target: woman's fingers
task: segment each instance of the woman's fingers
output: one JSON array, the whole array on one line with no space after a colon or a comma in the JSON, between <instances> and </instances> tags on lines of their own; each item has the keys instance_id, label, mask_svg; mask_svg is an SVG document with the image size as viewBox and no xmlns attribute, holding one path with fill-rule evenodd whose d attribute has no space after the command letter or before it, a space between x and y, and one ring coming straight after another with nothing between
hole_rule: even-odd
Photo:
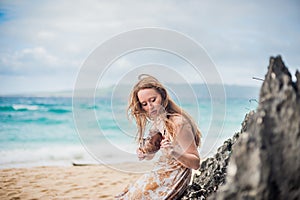
<instances>
[{"instance_id":1,"label":"woman's fingers","mask_svg":"<svg viewBox=\"0 0 300 200\"><path fill-rule=\"evenodd\" d=\"M173 146L171 142L167 139L163 139L161 143L161 147L164 148L169 148Z\"/></svg>"},{"instance_id":2,"label":"woman's fingers","mask_svg":"<svg viewBox=\"0 0 300 200\"><path fill-rule=\"evenodd\" d=\"M139 160L143 160L146 156L146 154L144 154L142 150L139 148L137 150L137 155L139 159Z\"/></svg>"}]
</instances>

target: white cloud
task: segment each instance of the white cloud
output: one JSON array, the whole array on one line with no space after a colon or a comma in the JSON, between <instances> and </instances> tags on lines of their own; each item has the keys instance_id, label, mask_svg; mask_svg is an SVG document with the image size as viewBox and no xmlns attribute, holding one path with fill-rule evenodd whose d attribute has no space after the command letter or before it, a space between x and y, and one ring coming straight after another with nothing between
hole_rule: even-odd
<instances>
[{"instance_id":1,"label":"white cloud","mask_svg":"<svg viewBox=\"0 0 300 200\"><path fill-rule=\"evenodd\" d=\"M53 55L49 52L43 47L34 47L32 48L25 48L21 50L10 53L2 54L0 60L0 72L3 74L12 75L10 76L17 75L29 75L31 76L36 74L40 75L40 74L58 71L65 71L66 69L70 69L70 67L74 67L74 65L78 65L78 63L74 63L74 61L69 60L65 60L62 58Z\"/></svg>"},{"instance_id":2,"label":"white cloud","mask_svg":"<svg viewBox=\"0 0 300 200\"><path fill-rule=\"evenodd\" d=\"M145 1L135 0L127 2L121 1L99 1L95 0L83 1L78 1L47 1L35 2L5 1L1 2L2 9L7 16L5 20L0 19L0 74L10 74L11 82L15 80L14 76L30 75L32 79L36 78L32 74L50 73L57 80L70 72L73 76L79 70L81 65L91 52L99 45L113 36L122 32L142 27L159 27L173 29L188 35L205 47L207 51L218 67L226 84L246 84L250 73L265 72L269 56L281 53L293 71L299 66L300 58L297 54L300 49L299 3L294 1L283 1L269 2L251 1L247 2L235 1L224 2L216 1L158 1ZM238 72L239 79L233 79L231 75ZM77 77L70 77L71 81ZM10 84L7 78L8 88ZM68 87L73 88L72 83Z\"/></svg>"},{"instance_id":3,"label":"white cloud","mask_svg":"<svg viewBox=\"0 0 300 200\"><path fill-rule=\"evenodd\" d=\"M41 40L53 40L56 36L56 34L52 31L40 30L42 31L37 32L37 38Z\"/></svg>"}]
</instances>

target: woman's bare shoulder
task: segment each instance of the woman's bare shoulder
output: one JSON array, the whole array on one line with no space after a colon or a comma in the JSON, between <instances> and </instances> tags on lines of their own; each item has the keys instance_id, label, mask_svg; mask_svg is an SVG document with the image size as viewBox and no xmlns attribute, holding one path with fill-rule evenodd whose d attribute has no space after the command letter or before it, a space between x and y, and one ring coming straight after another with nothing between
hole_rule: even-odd
<instances>
[{"instance_id":1,"label":"woman's bare shoulder","mask_svg":"<svg viewBox=\"0 0 300 200\"><path fill-rule=\"evenodd\" d=\"M172 115L170 118L171 121L172 119L172 122L178 126L182 126L186 124L189 124L189 122L183 115L179 114L174 114L176 115Z\"/></svg>"}]
</instances>

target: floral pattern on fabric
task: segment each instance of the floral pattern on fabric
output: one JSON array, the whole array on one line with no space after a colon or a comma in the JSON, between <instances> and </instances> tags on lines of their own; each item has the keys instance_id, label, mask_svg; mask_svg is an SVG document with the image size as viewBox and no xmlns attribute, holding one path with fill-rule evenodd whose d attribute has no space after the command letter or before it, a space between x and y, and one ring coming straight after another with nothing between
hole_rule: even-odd
<instances>
[{"instance_id":1,"label":"floral pattern on fabric","mask_svg":"<svg viewBox=\"0 0 300 200\"><path fill-rule=\"evenodd\" d=\"M187 168L182 165L166 152L162 151L162 154L157 162L156 162L152 171L142 176L134 183L126 187L121 195L119 195L117 199L122 200L154 200L175 199L179 198L187 187L190 182L192 171L191 169Z\"/></svg>"}]
</instances>

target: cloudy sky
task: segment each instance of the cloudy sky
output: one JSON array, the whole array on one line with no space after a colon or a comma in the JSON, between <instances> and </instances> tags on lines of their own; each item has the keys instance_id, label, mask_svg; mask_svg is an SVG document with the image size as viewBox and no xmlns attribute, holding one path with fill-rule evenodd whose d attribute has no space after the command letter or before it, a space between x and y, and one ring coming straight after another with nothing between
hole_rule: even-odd
<instances>
[{"instance_id":1,"label":"cloudy sky","mask_svg":"<svg viewBox=\"0 0 300 200\"><path fill-rule=\"evenodd\" d=\"M128 1L103 1L99 0L77 1L25 1L3 0L0 3L0 94L11 94L29 92L69 90L73 88L79 71L86 59L97 47L113 37L124 32L145 27L154 27L173 30L190 37L202 46L213 61L225 84L233 84L259 86L261 82L253 80L252 77L264 77L267 68L269 57L281 54L285 63L293 74L300 68L300 11L300 4L298 0L290 1L202 1L190 0L184 1L172 0L148 1L144 0ZM157 64L157 57L160 53L154 55L145 53L141 56L133 56L119 60L114 66L117 70L119 65L140 65L151 62L151 57ZM170 60L166 57L162 54L162 60ZM113 69L110 78L114 80ZM175 57L173 62L180 63Z\"/></svg>"}]
</instances>

